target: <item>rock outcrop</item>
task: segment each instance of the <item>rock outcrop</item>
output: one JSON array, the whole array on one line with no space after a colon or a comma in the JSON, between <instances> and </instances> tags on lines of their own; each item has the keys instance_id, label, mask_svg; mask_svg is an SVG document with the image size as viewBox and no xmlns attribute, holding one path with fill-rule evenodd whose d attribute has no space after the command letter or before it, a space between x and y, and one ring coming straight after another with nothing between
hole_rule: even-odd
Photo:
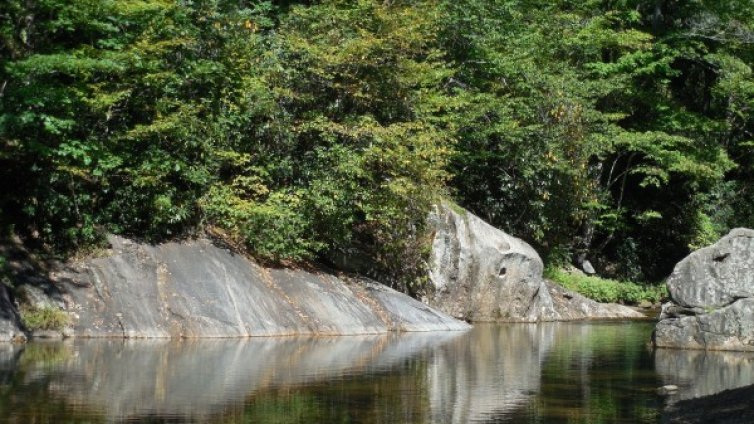
<instances>
[{"instance_id":1,"label":"rock outcrop","mask_svg":"<svg viewBox=\"0 0 754 424\"><path fill-rule=\"evenodd\" d=\"M8 287L0 283L0 342L7 342L25 339L25 336L20 327L20 320L15 307L11 300Z\"/></svg>"},{"instance_id":2,"label":"rock outcrop","mask_svg":"<svg viewBox=\"0 0 754 424\"><path fill-rule=\"evenodd\" d=\"M409 297L379 284L364 279L339 277L329 273L315 270L264 268L241 255L216 246L207 240L168 243L154 246L136 243L119 237L111 237L112 252L105 257L87 260L70 270L57 274L68 310L75 316L75 336L80 337L174 338L271 336L307 334L328 335L372 334L397 331L465 330L468 326Z\"/></svg>"},{"instance_id":3,"label":"rock outcrop","mask_svg":"<svg viewBox=\"0 0 754 424\"><path fill-rule=\"evenodd\" d=\"M667 282L671 301L664 305L654 336L655 346L691 349L754 351L754 230L736 229L713 245L696 251L678 263Z\"/></svg>"},{"instance_id":4,"label":"rock outcrop","mask_svg":"<svg viewBox=\"0 0 754 424\"><path fill-rule=\"evenodd\" d=\"M149 245L114 236L110 237L111 249L101 257L47 267L18 284L15 291L18 300L33 308L62 308L71 314L74 329L66 328L59 335L85 337L166 338L241 337L312 334L323 335L373 334L396 331L462 330L470 327L457 319L469 321L528 322L623 318L642 318L641 314L625 306L600 304L543 280L543 262L531 246L496 229L472 214L442 205L430 217L430 224L435 230L431 261L430 284L422 303L366 278L345 276L320 269L299 269L263 267L242 255L217 246L207 239ZM5 288L0 286L0 341L23 337L16 310ZM49 271L50 279L40 278Z\"/></svg>"},{"instance_id":5,"label":"rock outcrop","mask_svg":"<svg viewBox=\"0 0 754 424\"><path fill-rule=\"evenodd\" d=\"M433 241L430 268L431 287L425 297L426 303L454 317L470 321L529 322L592 319L627 318L641 318L641 314L629 308L619 305L603 305L545 282L542 276L543 263L536 251L526 243L495 228L472 214L462 210L457 211L447 205L439 205L430 216L429 222L435 233Z\"/></svg>"}]
</instances>

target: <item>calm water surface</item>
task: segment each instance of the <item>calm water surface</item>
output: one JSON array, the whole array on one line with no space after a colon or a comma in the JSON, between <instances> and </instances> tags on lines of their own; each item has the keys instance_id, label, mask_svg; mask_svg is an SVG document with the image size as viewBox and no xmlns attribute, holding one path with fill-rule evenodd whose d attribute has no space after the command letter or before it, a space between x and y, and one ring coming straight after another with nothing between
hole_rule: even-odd
<instances>
[{"instance_id":1,"label":"calm water surface","mask_svg":"<svg viewBox=\"0 0 754 424\"><path fill-rule=\"evenodd\" d=\"M665 402L715 393L725 389L754 384L754 355L652 350L647 347L653 322L614 323L481 325L466 333L422 333L382 336L191 341L121 341L81 340L68 343L31 343L24 346L0 346L0 421L13 423L188 422L251 423L661 423ZM677 384L682 389L670 399L659 396L655 389L666 384Z\"/></svg>"}]
</instances>

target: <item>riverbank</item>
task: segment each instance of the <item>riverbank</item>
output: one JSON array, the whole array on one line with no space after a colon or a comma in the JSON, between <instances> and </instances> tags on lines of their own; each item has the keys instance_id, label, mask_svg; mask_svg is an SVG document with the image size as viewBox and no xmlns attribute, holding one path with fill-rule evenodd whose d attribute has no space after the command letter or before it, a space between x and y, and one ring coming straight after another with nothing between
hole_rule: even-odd
<instances>
[{"instance_id":1,"label":"riverbank","mask_svg":"<svg viewBox=\"0 0 754 424\"><path fill-rule=\"evenodd\" d=\"M749 424L754 422L754 385L751 386L729 390L716 394L699 398L680 401L669 406L666 411L666 424L706 424L715 423L738 424Z\"/></svg>"},{"instance_id":2,"label":"riverbank","mask_svg":"<svg viewBox=\"0 0 754 424\"><path fill-rule=\"evenodd\" d=\"M341 269L349 269L348 274L313 264L287 267L264 265L247 256L244 251L207 237L153 245L111 235L102 251L45 266L34 266L30 254L11 261L15 268L24 269L7 296L4 341L26 336L55 338L68 337L181 338L376 334L393 331L458 331L470 328L468 322L536 322L605 319L641 319L644 315L623 305L598 303L546 281L542 275L543 263L537 252L524 242L497 229L467 212L460 213L445 205L438 205L429 220L435 229L426 284L417 289L418 300L362 276L370 273L357 267L358 261L345 255Z\"/></svg>"}]
</instances>

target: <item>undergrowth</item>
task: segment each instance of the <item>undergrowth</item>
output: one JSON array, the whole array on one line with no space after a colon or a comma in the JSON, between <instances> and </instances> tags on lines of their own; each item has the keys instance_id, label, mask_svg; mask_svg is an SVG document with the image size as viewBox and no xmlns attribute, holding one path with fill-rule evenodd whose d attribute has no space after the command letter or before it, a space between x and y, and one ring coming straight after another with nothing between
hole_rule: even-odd
<instances>
[{"instance_id":1,"label":"undergrowth","mask_svg":"<svg viewBox=\"0 0 754 424\"><path fill-rule=\"evenodd\" d=\"M67 326L70 322L70 316L64 311L54 307L45 307L39 308L25 307L20 310L21 319L25 327L30 331L39 330L60 330Z\"/></svg>"},{"instance_id":2,"label":"undergrowth","mask_svg":"<svg viewBox=\"0 0 754 424\"><path fill-rule=\"evenodd\" d=\"M555 268L548 268L545 272L545 277L566 288L599 302L612 303L619 303L633 305L646 301L654 304L667 297L667 289L663 283L655 284L640 284L632 282L608 279L576 273L568 272L564 270Z\"/></svg>"}]
</instances>

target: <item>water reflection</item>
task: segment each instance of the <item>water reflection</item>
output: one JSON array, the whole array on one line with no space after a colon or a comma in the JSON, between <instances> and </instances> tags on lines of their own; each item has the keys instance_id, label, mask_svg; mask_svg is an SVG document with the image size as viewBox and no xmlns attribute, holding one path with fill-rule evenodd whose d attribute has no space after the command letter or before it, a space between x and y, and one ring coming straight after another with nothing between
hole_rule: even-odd
<instances>
[{"instance_id":1,"label":"water reflection","mask_svg":"<svg viewBox=\"0 0 754 424\"><path fill-rule=\"evenodd\" d=\"M505 416L527 404L540 389L541 366L552 345L556 327L552 325L523 324L502 326L479 324L467 336L440 347L430 360L428 366L429 394L432 422L462 423L483 422L497 416Z\"/></svg>"},{"instance_id":2,"label":"water reflection","mask_svg":"<svg viewBox=\"0 0 754 424\"><path fill-rule=\"evenodd\" d=\"M652 329L652 323L604 323L600 324L555 324L479 325L467 333L419 333L374 336L193 341L78 341L71 343L31 343L24 346L0 345L0 422L120 422L125 421L255 423L358 422L363 423L659 423L664 400L655 391L662 384L679 384L684 397L703 395L753 382L753 356L681 351L652 351L645 346Z\"/></svg>"},{"instance_id":3,"label":"water reflection","mask_svg":"<svg viewBox=\"0 0 754 424\"><path fill-rule=\"evenodd\" d=\"M658 349L655 355L656 372L661 376L664 384L669 385L677 385L679 390L669 396L669 401L675 401L711 395L727 390L746 386L754 385L754 353L749 352L694 351L690 350Z\"/></svg>"},{"instance_id":4,"label":"water reflection","mask_svg":"<svg viewBox=\"0 0 754 424\"><path fill-rule=\"evenodd\" d=\"M225 412L228 405L241 404L254 393L284 387L290 387L346 375L363 373L370 369L388 369L397 362L461 336L455 332L322 338L266 338L239 340L182 341L152 340L94 340L71 343L36 343L3 353L2 375L23 374L24 383L29 387L35 381L43 379L51 397L63 399L70 404L83 406L89 410L101 411L109 418L148 416L178 416L197 421L208 421L209 417Z\"/></svg>"},{"instance_id":5,"label":"water reflection","mask_svg":"<svg viewBox=\"0 0 754 424\"><path fill-rule=\"evenodd\" d=\"M654 391L658 380L652 368L651 352L645 343L651 331L651 323L565 323L561 324L551 324L553 335L552 347L542 367L541 390L529 405L506 422L587 424L598 423L658 423L660 404Z\"/></svg>"}]
</instances>

